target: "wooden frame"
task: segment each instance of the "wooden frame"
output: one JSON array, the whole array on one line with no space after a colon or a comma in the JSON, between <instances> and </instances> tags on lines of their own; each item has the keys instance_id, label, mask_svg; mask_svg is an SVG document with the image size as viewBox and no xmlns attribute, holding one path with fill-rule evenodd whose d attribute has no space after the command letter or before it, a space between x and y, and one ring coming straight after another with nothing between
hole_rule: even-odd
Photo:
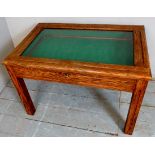
<instances>
[{"instance_id":1,"label":"wooden frame","mask_svg":"<svg viewBox=\"0 0 155 155\"><path fill-rule=\"evenodd\" d=\"M142 101L146 88L148 82L151 78L150 68L148 54L146 40L144 26L128 25L109 25L87 24L77 24L43 23L39 23L19 45L15 49L3 62L5 65L16 88L18 92L24 106L28 114L33 115L35 111L34 105L28 92L25 84L23 78L26 78L40 80L45 80L59 82L95 87L100 88L105 88L131 92L133 93L131 102L124 130L125 134L132 134L140 108ZM22 53L39 33L45 28L60 29L71 29L94 30L101 30L124 31L132 31L134 40L134 66L127 66L107 64L90 63L74 61L59 60L53 59L38 58L26 57L21 56Z\"/></svg>"}]
</instances>

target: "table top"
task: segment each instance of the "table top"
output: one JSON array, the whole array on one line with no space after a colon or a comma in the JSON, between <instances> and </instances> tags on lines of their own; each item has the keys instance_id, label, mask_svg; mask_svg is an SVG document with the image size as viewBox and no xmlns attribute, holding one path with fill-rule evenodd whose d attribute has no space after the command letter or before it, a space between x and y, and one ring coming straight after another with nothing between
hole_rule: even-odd
<instances>
[{"instance_id":1,"label":"table top","mask_svg":"<svg viewBox=\"0 0 155 155\"><path fill-rule=\"evenodd\" d=\"M43 29L39 34L24 51L21 56L26 56L38 58L47 58L63 60L72 60L84 62L91 62L109 64L125 65L132 66L134 65L133 37L133 33L132 32L122 31L112 31L90 30L76 30L56 29Z\"/></svg>"}]
</instances>

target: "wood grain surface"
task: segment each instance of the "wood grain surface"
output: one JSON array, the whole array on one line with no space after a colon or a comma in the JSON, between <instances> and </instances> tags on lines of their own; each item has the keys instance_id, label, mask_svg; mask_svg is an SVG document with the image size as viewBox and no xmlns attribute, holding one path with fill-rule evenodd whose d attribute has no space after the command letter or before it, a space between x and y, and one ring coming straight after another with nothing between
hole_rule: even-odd
<instances>
[{"instance_id":1,"label":"wood grain surface","mask_svg":"<svg viewBox=\"0 0 155 155\"><path fill-rule=\"evenodd\" d=\"M137 118L139 113L142 102L145 92L148 82L149 81L142 80L138 80L137 84L136 85L135 89L132 95L130 106L128 113L128 114L124 130L124 132L128 134L132 134L134 129L134 127L136 123Z\"/></svg>"},{"instance_id":2,"label":"wood grain surface","mask_svg":"<svg viewBox=\"0 0 155 155\"><path fill-rule=\"evenodd\" d=\"M15 87L16 88L19 95L24 106L27 113L27 114L32 115L35 113L35 108L32 101L26 86L25 83L23 79L16 76L13 70L10 66L6 66L7 69L13 83Z\"/></svg>"}]
</instances>

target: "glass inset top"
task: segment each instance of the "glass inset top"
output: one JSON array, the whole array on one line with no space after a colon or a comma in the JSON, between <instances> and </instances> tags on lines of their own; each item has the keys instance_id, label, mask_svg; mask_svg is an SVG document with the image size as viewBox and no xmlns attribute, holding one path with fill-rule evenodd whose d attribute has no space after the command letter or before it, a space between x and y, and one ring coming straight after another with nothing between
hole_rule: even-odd
<instances>
[{"instance_id":1,"label":"glass inset top","mask_svg":"<svg viewBox=\"0 0 155 155\"><path fill-rule=\"evenodd\" d=\"M32 42L24 51L22 55L22 56L26 56L40 58L47 58L63 60L74 60L84 62L91 62L109 64L128 65L132 65L134 64L133 49L133 36L132 32L116 31L107 31L85 30L75 30L55 29L44 29L44 30L39 33L39 34Z\"/></svg>"}]
</instances>

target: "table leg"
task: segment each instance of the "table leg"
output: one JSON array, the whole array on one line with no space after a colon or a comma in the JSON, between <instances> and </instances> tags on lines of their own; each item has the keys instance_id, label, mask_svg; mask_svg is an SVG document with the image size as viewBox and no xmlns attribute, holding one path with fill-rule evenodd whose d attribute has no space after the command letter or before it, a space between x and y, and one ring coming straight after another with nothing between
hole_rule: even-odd
<instances>
[{"instance_id":1,"label":"table leg","mask_svg":"<svg viewBox=\"0 0 155 155\"><path fill-rule=\"evenodd\" d=\"M125 125L124 131L126 134L130 134L130 136L133 132L135 126L139 111L140 111L140 109L142 102L145 92L148 82L149 81L142 80L138 80L134 91L132 95L132 97L129 110L128 113L127 119Z\"/></svg>"},{"instance_id":2,"label":"table leg","mask_svg":"<svg viewBox=\"0 0 155 155\"><path fill-rule=\"evenodd\" d=\"M21 78L16 77L16 76L13 71L13 70L10 66L6 66L6 67L11 78L13 83L15 86L19 95L24 106L27 113L27 114L32 115L35 113L35 108L32 101L26 86L24 80Z\"/></svg>"}]
</instances>

